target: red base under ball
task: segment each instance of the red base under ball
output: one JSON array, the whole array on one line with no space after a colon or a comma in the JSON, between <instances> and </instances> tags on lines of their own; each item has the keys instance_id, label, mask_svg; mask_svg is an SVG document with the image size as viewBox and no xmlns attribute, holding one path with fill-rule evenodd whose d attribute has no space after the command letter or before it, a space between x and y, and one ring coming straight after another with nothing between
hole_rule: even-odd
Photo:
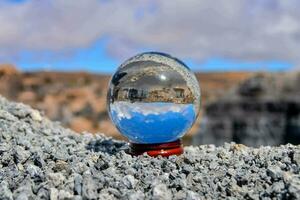
<instances>
[{"instance_id":1,"label":"red base under ball","mask_svg":"<svg viewBox=\"0 0 300 200\"><path fill-rule=\"evenodd\" d=\"M182 154L184 150L183 149L181 142L181 140L176 140L176 141L164 143L148 144L144 144L130 143L130 148L128 151L129 154L137 156L138 155L140 155L146 152L149 156L155 157L160 155L164 157L167 157L173 155L178 155Z\"/></svg>"}]
</instances>

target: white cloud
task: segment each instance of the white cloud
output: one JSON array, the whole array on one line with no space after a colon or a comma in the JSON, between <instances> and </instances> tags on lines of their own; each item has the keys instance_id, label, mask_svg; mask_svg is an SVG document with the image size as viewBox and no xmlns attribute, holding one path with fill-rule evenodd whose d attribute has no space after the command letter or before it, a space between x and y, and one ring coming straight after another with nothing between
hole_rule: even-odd
<instances>
[{"instance_id":1,"label":"white cloud","mask_svg":"<svg viewBox=\"0 0 300 200\"><path fill-rule=\"evenodd\" d=\"M225 0L214 1L208 0L180 0L164 1L146 0L142 1L136 0L117 1L83 0L33 0L18 4L6 3L0 3L0 60L10 56L18 56L22 51L27 50L37 51L48 50L55 52L66 52L74 48L83 48L104 37L109 37L107 51L113 56L123 59L134 54L142 48L151 48L168 52L182 58L188 58L200 61L212 57L222 57L231 59L252 60L284 60L295 63L300 63L300 14L299 10L300 1L296 0L233 0L229 1Z\"/></svg>"},{"instance_id":2,"label":"white cloud","mask_svg":"<svg viewBox=\"0 0 300 200\"><path fill-rule=\"evenodd\" d=\"M144 115L145 118L149 115L162 115L170 112L175 113L180 113L183 115L189 115L193 111L190 109L196 109L190 104L185 104L163 103L157 102L149 103L145 103L137 102L133 103L127 102L115 102L115 103L111 105L110 110L115 113L117 118L120 120L123 118L130 119L132 118L132 115L141 114L139 115Z\"/></svg>"}]
</instances>

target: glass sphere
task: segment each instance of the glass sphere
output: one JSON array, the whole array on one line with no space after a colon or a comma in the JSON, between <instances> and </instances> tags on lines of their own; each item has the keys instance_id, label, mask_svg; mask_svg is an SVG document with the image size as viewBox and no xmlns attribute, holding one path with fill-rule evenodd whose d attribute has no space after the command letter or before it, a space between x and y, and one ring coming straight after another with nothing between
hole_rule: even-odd
<instances>
[{"instance_id":1,"label":"glass sphere","mask_svg":"<svg viewBox=\"0 0 300 200\"><path fill-rule=\"evenodd\" d=\"M182 137L191 127L195 121L199 112L200 104L200 90L198 82L195 76L185 64L179 60L169 55L155 52L150 52L137 55L124 62L118 69L111 79L108 91L108 111L111 119L121 134L128 138L130 142L148 144L172 142Z\"/></svg>"}]
</instances>

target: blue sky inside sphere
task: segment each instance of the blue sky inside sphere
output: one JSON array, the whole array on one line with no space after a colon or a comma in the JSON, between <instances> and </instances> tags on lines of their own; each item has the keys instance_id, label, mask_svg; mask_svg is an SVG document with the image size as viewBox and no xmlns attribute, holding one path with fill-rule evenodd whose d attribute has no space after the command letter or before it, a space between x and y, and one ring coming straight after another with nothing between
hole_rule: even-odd
<instances>
[{"instance_id":1,"label":"blue sky inside sphere","mask_svg":"<svg viewBox=\"0 0 300 200\"><path fill-rule=\"evenodd\" d=\"M148 144L170 142L174 141L182 137L186 134L193 124L196 118L196 107L192 104L179 104L163 102L150 102L152 103L138 102L133 103L127 102L116 102L110 105L111 110L110 115L112 120L120 132L127 138L132 142L139 143L144 143Z\"/></svg>"},{"instance_id":2,"label":"blue sky inside sphere","mask_svg":"<svg viewBox=\"0 0 300 200\"><path fill-rule=\"evenodd\" d=\"M10 63L25 71L53 70L58 71L86 71L94 73L113 73L120 64L128 58L145 51L154 51L165 52L182 60L194 71L212 72L241 71L267 71L278 72L299 69L300 56L300 13L297 9L300 5L300 1L268 0L256 0L252 2L244 0L234 1L229 4L224 0L218 1L218 7L215 1L206 0L200 1L196 0L154 1L147 0L143 1L134 0L126 1L81 0L74 1L56 0L5 0L0 2L0 63Z\"/></svg>"}]
</instances>

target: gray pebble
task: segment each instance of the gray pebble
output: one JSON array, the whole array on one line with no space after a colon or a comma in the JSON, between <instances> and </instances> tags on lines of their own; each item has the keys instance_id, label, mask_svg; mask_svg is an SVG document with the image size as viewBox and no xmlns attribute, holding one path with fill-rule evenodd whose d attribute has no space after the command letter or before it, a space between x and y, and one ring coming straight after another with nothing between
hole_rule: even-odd
<instances>
[{"instance_id":1,"label":"gray pebble","mask_svg":"<svg viewBox=\"0 0 300 200\"><path fill-rule=\"evenodd\" d=\"M135 186L137 182L135 178L131 175L126 175L123 179L122 181L125 186L129 189L131 189L135 188Z\"/></svg>"},{"instance_id":2,"label":"gray pebble","mask_svg":"<svg viewBox=\"0 0 300 200\"><path fill-rule=\"evenodd\" d=\"M14 147L14 159L16 162L17 163L24 163L30 156L30 152L25 150L24 147L17 145L18 146Z\"/></svg>"},{"instance_id":3,"label":"gray pebble","mask_svg":"<svg viewBox=\"0 0 300 200\"><path fill-rule=\"evenodd\" d=\"M138 191L131 193L129 195L128 199L131 200L144 199L145 197L144 193L142 191L138 190Z\"/></svg>"},{"instance_id":4,"label":"gray pebble","mask_svg":"<svg viewBox=\"0 0 300 200\"><path fill-rule=\"evenodd\" d=\"M2 181L0 185L0 199L7 200L11 200L13 199L13 195L9 188L8 187L8 183L6 181Z\"/></svg>"},{"instance_id":5,"label":"gray pebble","mask_svg":"<svg viewBox=\"0 0 300 200\"><path fill-rule=\"evenodd\" d=\"M172 199L172 195L170 191L165 184L159 184L155 186L154 185L153 192L153 199L162 200L170 200Z\"/></svg>"},{"instance_id":6,"label":"gray pebble","mask_svg":"<svg viewBox=\"0 0 300 200\"><path fill-rule=\"evenodd\" d=\"M267 172L269 175L270 176L274 179L278 179L282 177L282 172L280 167L278 166L271 166L267 168Z\"/></svg>"}]
</instances>

